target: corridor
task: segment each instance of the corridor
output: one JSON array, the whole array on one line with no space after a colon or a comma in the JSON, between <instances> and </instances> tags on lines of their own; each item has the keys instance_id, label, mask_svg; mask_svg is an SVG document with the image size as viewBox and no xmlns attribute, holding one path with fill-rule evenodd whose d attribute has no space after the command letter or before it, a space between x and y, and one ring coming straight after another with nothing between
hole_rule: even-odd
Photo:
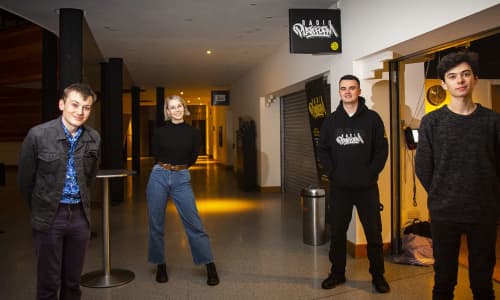
<instances>
[{"instance_id":1,"label":"corridor","mask_svg":"<svg viewBox=\"0 0 500 300\"><path fill-rule=\"evenodd\" d=\"M207 286L205 268L193 264L186 236L172 202L167 206L166 237L166 248L168 283L160 284L155 281L155 266L147 263L147 211L145 195L145 188L152 163L151 159L142 159L142 173L126 179L125 201L119 205L110 207L111 267L130 270L136 274L134 280L127 284L111 288L82 288L84 299L152 300L157 299L334 299L392 299L419 300L430 299L433 279L432 268L394 264L390 257L386 257L386 277L393 290L388 294L376 294L371 285L367 259L355 259L348 257L347 283L331 290L321 290L321 282L329 271L328 244L317 247L305 245L302 241L302 223L299 197L295 195L285 195L278 193L244 192L238 190L233 171L206 159L199 159L197 165L191 168L192 180L200 214L210 238L221 282L217 287ZM17 193L15 168L7 168L6 186L0 186L0 265L1 272L0 289L0 299L7 300L35 299L35 255L32 243L28 208ZM97 183L94 200L92 231L96 233L96 237L91 240L83 273L102 269L102 232L100 196L100 182ZM467 269L460 267L455 299L472 299L468 284ZM495 283L496 294L500 296L500 285Z\"/></svg>"}]
</instances>

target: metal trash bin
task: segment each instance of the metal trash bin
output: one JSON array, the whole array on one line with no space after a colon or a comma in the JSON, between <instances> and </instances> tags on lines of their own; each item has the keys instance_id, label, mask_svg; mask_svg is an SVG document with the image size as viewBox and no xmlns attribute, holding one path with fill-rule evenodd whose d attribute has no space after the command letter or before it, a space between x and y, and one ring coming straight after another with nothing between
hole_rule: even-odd
<instances>
[{"instance_id":1,"label":"metal trash bin","mask_svg":"<svg viewBox=\"0 0 500 300\"><path fill-rule=\"evenodd\" d=\"M315 246L323 244L327 242L325 211L325 196L326 194L324 189L314 186L310 185L302 190L301 198L301 202L303 218L303 242L306 244Z\"/></svg>"}]
</instances>

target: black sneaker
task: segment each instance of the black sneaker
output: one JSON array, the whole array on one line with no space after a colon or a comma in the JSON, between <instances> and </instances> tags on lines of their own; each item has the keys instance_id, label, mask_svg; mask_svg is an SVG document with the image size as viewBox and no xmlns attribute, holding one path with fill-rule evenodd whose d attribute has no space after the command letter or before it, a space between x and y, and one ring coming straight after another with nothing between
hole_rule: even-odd
<instances>
[{"instance_id":1,"label":"black sneaker","mask_svg":"<svg viewBox=\"0 0 500 300\"><path fill-rule=\"evenodd\" d=\"M372 283L378 293L387 293L390 291L390 287L383 275L376 275L378 276L374 276L372 280Z\"/></svg>"},{"instance_id":2,"label":"black sneaker","mask_svg":"<svg viewBox=\"0 0 500 300\"><path fill-rule=\"evenodd\" d=\"M168 277L166 269L166 264L158 264L157 267L156 277L156 281L160 283L164 283L168 281Z\"/></svg>"},{"instance_id":3,"label":"black sneaker","mask_svg":"<svg viewBox=\"0 0 500 300\"><path fill-rule=\"evenodd\" d=\"M207 274L207 285L214 286L218 284L219 284L219 278L216 269L215 265L212 261L212 263L206 264Z\"/></svg>"},{"instance_id":4,"label":"black sneaker","mask_svg":"<svg viewBox=\"0 0 500 300\"><path fill-rule=\"evenodd\" d=\"M322 285L321 285L323 289L331 289L337 286L338 285L346 282L346 278L345 275L341 274L330 273L328 277L322 282Z\"/></svg>"}]
</instances>

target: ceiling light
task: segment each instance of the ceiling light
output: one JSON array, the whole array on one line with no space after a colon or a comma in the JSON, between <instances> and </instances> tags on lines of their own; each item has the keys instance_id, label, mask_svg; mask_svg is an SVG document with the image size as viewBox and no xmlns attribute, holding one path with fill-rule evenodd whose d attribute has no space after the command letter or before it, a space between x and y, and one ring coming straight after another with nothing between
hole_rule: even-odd
<instances>
[{"instance_id":1,"label":"ceiling light","mask_svg":"<svg viewBox=\"0 0 500 300\"><path fill-rule=\"evenodd\" d=\"M179 93L182 95L185 93L182 91Z\"/></svg>"},{"instance_id":2,"label":"ceiling light","mask_svg":"<svg viewBox=\"0 0 500 300\"><path fill-rule=\"evenodd\" d=\"M208 49L207 51L206 49L206 54L208 55L212 54L212 51Z\"/></svg>"}]
</instances>

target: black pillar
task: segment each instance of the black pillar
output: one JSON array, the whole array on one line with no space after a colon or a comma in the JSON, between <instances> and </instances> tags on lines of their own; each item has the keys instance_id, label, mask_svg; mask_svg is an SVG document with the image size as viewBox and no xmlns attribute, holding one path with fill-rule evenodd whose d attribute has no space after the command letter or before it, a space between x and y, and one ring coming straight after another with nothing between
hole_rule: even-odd
<instances>
[{"instance_id":1,"label":"black pillar","mask_svg":"<svg viewBox=\"0 0 500 300\"><path fill-rule=\"evenodd\" d=\"M100 88L101 118L101 138L102 142L101 147L102 147L101 152L101 169L111 169L109 157L110 155L110 150L106 141L109 141L111 137L111 132L107 123L108 115L111 110L109 96L107 91L108 89L108 79L107 77L108 63L103 61L100 65Z\"/></svg>"},{"instance_id":2,"label":"black pillar","mask_svg":"<svg viewBox=\"0 0 500 300\"><path fill-rule=\"evenodd\" d=\"M123 119L122 109L123 61L121 58L110 58L108 63L101 63L101 78L102 82L101 95L102 101L101 108L102 112L101 117L102 149L102 169L124 169L126 165L126 158L124 148L124 140ZM124 185L123 178L112 178L109 180L110 186L111 204L118 204L124 201Z\"/></svg>"},{"instance_id":3,"label":"black pillar","mask_svg":"<svg viewBox=\"0 0 500 300\"><path fill-rule=\"evenodd\" d=\"M42 45L43 43L42 54L42 121L44 122L55 118L59 115L58 102L59 99L57 81L57 37L52 33L46 30L43 30Z\"/></svg>"},{"instance_id":4,"label":"black pillar","mask_svg":"<svg viewBox=\"0 0 500 300\"><path fill-rule=\"evenodd\" d=\"M63 8L59 10L60 34L60 95L62 95L63 89L73 83L77 83L82 81L82 48L83 40L82 36L83 20L83 11L79 9L67 8Z\"/></svg>"},{"instance_id":5,"label":"black pillar","mask_svg":"<svg viewBox=\"0 0 500 300\"><path fill-rule=\"evenodd\" d=\"M156 126L159 127L163 126L165 122L164 113L164 88L162 87L157 87L156 90Z\"/></svg>"},{"instance_id":6,"label":"black pillar","mask_svg":"<svg viewBox=\"0 0 500 300\"><path fill-rule=\"evenodd\" d=\"M140 87L133 86L131 90L132 112L132 169L138 173L139 175L140 171L140 144L141 140L140 135Z\"/></svg>"}]
</instances>

